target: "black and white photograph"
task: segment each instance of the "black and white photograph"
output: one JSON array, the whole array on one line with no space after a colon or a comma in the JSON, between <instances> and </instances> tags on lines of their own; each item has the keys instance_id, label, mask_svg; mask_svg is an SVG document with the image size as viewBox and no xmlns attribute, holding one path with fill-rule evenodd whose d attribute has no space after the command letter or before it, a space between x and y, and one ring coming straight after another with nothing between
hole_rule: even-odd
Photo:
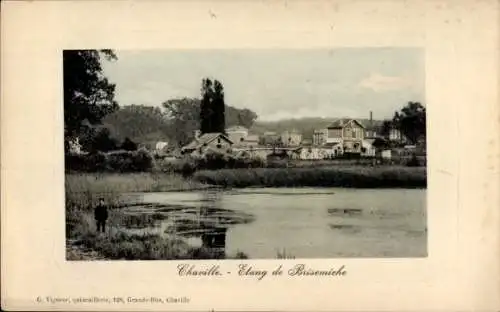
<instances>
[{"instance_id":1,"label":"black and white photograph","mask_svg":"<svg viewBox=\"0 0 500 312\"><path fill-rule=\"evenodd\" d=\"M376 258L421 258L428 257L425 50L413 47L348 47L316 49L62 50L60 56L63 64L64 132L65 198L65 221L66 261L148 260Z\"/></svg>"}]
</instances>

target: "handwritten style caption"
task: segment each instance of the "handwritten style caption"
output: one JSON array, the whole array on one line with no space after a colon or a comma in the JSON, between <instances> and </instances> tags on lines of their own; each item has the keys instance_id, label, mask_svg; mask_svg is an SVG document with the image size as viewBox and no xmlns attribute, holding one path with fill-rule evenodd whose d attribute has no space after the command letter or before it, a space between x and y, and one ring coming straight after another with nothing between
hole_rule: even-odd
<instances>
[{"instance_id":1,"label":"handwritten style caption","mask_svg":"<svg viewBox=\"0 0 500 312\"><path fill-rule=\"evenodd\" d=\"M239 264L232 270L223 270L220 265L214 265L204 266L192 264L181 264L177 266L177 272L179 276L186 277L192 277L213 276L217 277L235 275L242 277L253 277L260 280L270 276L275 277L283 276L300 277L314 276L319 277L341 277L346 276L347 272L345 266L343 265L337 268L319 269L308 267L304 264L297 264L286 267L281 264L271 270L259 268L254 265L248 264Z\"/></svg>"}]
</instances>

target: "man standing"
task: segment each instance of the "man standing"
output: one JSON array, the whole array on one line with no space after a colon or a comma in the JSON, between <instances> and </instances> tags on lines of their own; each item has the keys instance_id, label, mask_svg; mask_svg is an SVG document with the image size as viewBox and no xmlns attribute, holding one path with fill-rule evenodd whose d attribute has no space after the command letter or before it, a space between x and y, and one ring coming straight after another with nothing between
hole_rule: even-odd
<instances>
[{"instance_id":1,"label":"man standing","mask_svg":"<svg viewBox=\"0 0 500 312\"><path fill-rule=\"evenodd\" d=\"M95 209L95 218L97 226L97 231L105 232L105 227L106 221L108 217L108 212L103 198L99 198L99 203Z\"/></svg>"}]
</instances>

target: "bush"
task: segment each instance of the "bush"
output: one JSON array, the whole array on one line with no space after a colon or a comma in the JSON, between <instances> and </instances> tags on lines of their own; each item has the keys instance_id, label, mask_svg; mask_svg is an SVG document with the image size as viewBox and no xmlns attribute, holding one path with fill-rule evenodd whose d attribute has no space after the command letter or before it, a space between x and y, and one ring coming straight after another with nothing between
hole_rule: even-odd
<instances>
[{"instance_id":1,"label":"bush","mask_svg":"<svg viewBox=\"0 0 500 312\"><path fill-rule=\"evenodd\" d=\"M420 163L416 155L417 154L412 154L411 158L407 161L406 165L410 167L415 167L420 166Z\"/></svg>"},{"instance_id":2,"label":"bush","mask_svg":"<svg viewBox=\"0 0 500 312\"><path fill-rule=\"evenodd\" d=\"M121 145L121 149L128 151L134 151L138 149L138 147L136 143L131 140L127 137L123 142Z\"/></svg>"},{"instance_id":3,"label":"bush","mask_svg":"<svg viewBox=\"0 0 500 312\"><path fill-rule=\"evenodd\" d=\"M94 172L134 172L149 171L152 169L153 161L152 157L146 150L141 150L137 151L120 151L105 153L100 152L88 154L70 154L65 156L65 166L67 171Z\"/></svg>"},{"instance_id":4,"label":"bush","mask_svg":"<svg viewBox=\"0 0 500 312\"><path fill-rule=\"evenodd\" d=\"M182 159L168 159L157 160L156 163L157 168L162 172L182 174L184 177L193 175L196 171L203 170L231 169L242 168L261 168L266 166L266 162L264 160L257 158L236 158L213 154L209 154L202 157L186 157Z\"/></svg>"}]
</instances>

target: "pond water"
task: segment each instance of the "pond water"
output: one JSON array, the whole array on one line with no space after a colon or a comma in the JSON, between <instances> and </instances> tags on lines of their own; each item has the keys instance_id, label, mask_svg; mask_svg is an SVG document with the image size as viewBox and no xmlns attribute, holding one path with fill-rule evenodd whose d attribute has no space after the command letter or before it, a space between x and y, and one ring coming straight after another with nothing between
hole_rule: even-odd
<instances>
[{"instance_id":1,"label":"pond water","mask_svg":"<svg viewBox=\"0 0 500 312\"><path fill-rule=\"evenodd\" d=\"M135 228L133 220L127 223L130 231L144 232L149 231L184 237L190 244L221 249L231 256L241 251L253 259L275 259L279 256L297 258L360 257L423 257L427 256L426 189L361 189L339 188L250 188L241 190L219 191L176 192L129 194L127 198L131 205L123 211L136 219L139 215L151 221L146 228L140 221Z\"/></svg>"}]
</instances>

